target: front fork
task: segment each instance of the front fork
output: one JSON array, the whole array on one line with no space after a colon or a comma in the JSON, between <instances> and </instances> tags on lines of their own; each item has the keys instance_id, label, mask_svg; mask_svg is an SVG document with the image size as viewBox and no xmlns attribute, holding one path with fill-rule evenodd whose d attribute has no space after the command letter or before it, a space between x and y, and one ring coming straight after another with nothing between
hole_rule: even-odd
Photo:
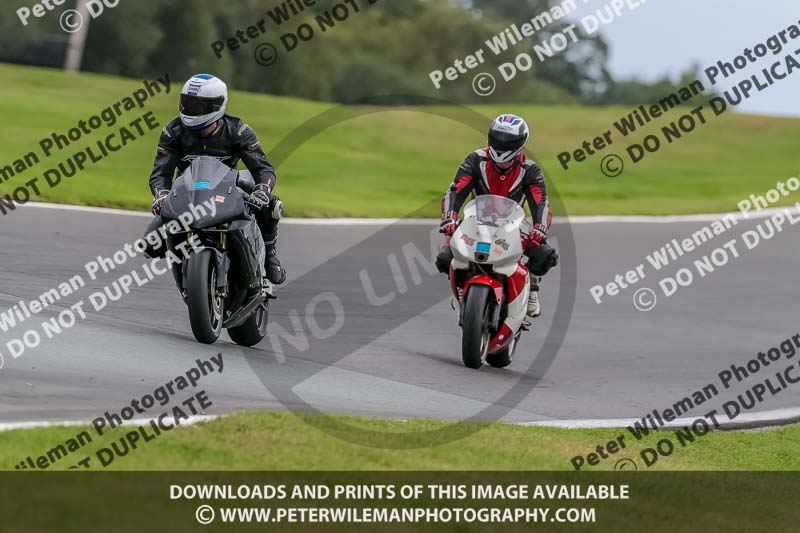
<instances>
[{"instance_id":1,"label":"front fork","mask_svg":"<svg viewBox=\"0 0 800 533\"><path fill-rule=\"evenodd\" d=\"M489 329L494 332L498 331L500 327L500 321L502 309L502 303L505 297L505 288L501 282L487 275L483 274L473 276L467 280L464 280L467 276L466 272L459 272L454 270L451 265L450 279L451 281L451 287L459 304L459 326L463 326L464 307L468 296L470 287L474 285L484 285L489 287L494 295L494 299L490 299L490 305L492 305L492 312L490 316Z\"/></svg>"},{"instance_id":2,"label":"front fork","mask_svg":"<svg viewBox=\"0 0 800 533\"><path fill-rule=\"evenodd\" d=\"M224 298L227 296L227 287L228 273L230 266L230 259L227 252L227 236L224 232L219 235L220 239L218 244L219 248L215 246L208 246L203 243L196 233L192 232L187 234L187 240L190 244L189 248L197 253L203 250L210 250L217 271L216 288ZM173 275L179 288L186 289L183 282L187 277L188 264L191 259L192 255L182 260L180 265L173 265ZM174 250L171 242L170 247Z\"/></svg>"}]
</instances>

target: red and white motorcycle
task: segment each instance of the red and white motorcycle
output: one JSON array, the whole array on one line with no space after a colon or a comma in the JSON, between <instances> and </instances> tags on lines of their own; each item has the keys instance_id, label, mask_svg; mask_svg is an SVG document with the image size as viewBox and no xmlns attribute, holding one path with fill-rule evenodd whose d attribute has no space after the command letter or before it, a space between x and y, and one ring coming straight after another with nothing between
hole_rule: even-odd
<instances>
[{"instance_id":1,"label":"red and white motorcycle","mask_svg":"<svg viewBox=\"0 0 800 533\"><path fill-rule=\"evenodd\" d=\"M451 238L450 245L454 258L451 264L450 277L451 288L459 306L459 324L462 329L462 360L467 367L477 369L486 363L499 368L508 366L521 335L530 325L526 320L530 283L528 269L522 264L523 246L521 231L526 231L525 212L519 204L505 197L486 195L475 198L465 207L463 220Z\"/></svg>"}]
</instances>

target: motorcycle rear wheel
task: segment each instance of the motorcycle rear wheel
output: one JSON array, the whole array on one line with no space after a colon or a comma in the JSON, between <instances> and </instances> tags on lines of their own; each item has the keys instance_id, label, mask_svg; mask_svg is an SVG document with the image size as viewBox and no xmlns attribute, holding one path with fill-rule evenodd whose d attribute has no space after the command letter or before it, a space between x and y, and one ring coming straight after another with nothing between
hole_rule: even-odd
<instances>
[{"instance_id":1,"label":"motorcycle rear wheel","mask_svg":"<svg viewBox=\"0 0 800 533\"><path fill-rule=\"evenodd\" d=\"M489 298L491 289L483 285L475 285L469 288L464 312L462 328L462 361L467 368L479 369L485 362L491 336L489 329L489 315L490 311Z\"/></svg>"},{"instance_id":2,"label":"motorcycle rear wheel","mask_svg":"<svg viewBox=\"0 0 800 533\"><path fill-rule=\"evenodd\" d=\"M497 368L504 368L510 365L511 361L510 352L509 348L495 354L491 354L487 355L486 362L491 366Z\"/></svg>"},{"instance_id":3,"label":"motorcycle rear wheel","mask_svg":"<svg viewBox=\"0 0 800 533\"><path fill-rule=\"evenodd\" d=\"M191 327L193 333L198 342L205 344L214 344L221 334L224 314L224 300L218 292L217 286L217 270L216 265L212 258L213 251L205 249L191 256L187 268L186 297Z\"/></svg>"},{"instance_id":4,"label":"motorcycle rear wheel","mask_svg":"<svg viewBox=\"0 0 800 533\"><path fill-rule=\"evenodd\" d=\"M266 335L268 322L269 312L267 304L263 307L260 307L240 326L227 329L231 340L239 345L246 347L252 347L261 342Z\"/></svg>"}]
</instances>

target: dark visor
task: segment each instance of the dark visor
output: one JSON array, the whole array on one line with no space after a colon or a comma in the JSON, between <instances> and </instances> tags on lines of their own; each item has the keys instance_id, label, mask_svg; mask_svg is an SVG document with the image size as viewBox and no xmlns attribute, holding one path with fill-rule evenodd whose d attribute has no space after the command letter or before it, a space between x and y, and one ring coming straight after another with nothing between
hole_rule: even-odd
<instances>
[{"instance_id":1,"label":"dark visor","mask_svg":"<svg viewBox=\"0 0 800 533\"><path fill-rule=\"evenodd\" d=\"M180 110L182 114L189 116L202 116L210 114L220 110L224 102L224 97L205 98L182 94L180 100Z\"/></svg>"},{"instance_id":2,"label":"dark visor","mask_svg":"<svg viewBox=\"0 0 800 533\"><path fill-rule=\"evenodd\" d=\"M504 135L495 135L490 138L490 146L500 152L512 152L518 150L523 146L525 138L519 136L502 134Z\"/></svg>"}]
</instances>

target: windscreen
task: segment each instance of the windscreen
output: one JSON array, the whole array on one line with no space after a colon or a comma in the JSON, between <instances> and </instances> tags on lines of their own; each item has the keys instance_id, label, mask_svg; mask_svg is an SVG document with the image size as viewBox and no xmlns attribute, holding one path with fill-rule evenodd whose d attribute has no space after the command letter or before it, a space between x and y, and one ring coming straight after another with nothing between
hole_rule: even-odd
<instances>
[{"instance_id":1,"label":"windscreen","mask_svg":"<svg viewBox=\"0 0 800 533\"><path fill-rule=\"evenodd\" d=\"M465 210L465 216L475 216L478 224L498 228L507 224L519 223L524 219L525 213L521 206L516 202L505 197L490 195L477 196L477 198L469 204Z\"/></svg>"},{"instance_id":2,"label":"windscreen","mask_svg":"<svg viewBox=\"0 0 800 533\"><path fill-rule=\"evenodd\" d=\"M191 165L184 175L186 180L186 184L190 189L199 190L207 189L212 190L216 188L231 171L231 168L222 163L214 157L206 156L201 156L194 160Z\"/></svg>"}]
</instances>

